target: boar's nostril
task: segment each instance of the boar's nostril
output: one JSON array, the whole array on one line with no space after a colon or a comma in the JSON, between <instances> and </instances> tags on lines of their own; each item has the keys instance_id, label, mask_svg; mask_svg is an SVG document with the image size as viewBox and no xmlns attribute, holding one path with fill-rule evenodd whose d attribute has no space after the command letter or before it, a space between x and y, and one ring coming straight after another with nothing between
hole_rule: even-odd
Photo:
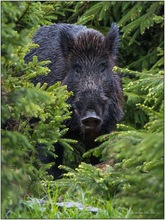
<instances>
[{"instance_id":1,"label":"boar's nostril","mask_svg":"<svg viewBox=\"0 0 165 220\"><path fill-rule=\"evenodd\" d=\"M87 127L96 127L101 123L101 119L97 118L90 117L88 118L82 119L82 123Z\"/></svg>"},{"instance_id":2,"label":"boar's nostril","mask_svg":"<svg viewBox=\"0 0 165 220\"><path fill-rule=\"evenodd\" d=\"M101 118L94 113L89 112L86 116L81 119L82 124L85 125L86 128L94 128L98 127L101 123Z\"/></svg>"}]
</instances>

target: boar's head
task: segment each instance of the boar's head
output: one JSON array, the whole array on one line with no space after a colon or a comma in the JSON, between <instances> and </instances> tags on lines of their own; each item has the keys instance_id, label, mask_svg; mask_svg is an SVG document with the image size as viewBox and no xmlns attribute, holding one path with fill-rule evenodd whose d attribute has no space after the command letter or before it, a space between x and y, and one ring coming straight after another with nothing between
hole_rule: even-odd
<instances>
[{"instance_id":1,"label":"boar's head","mask_svg":"<svg viewBox=\"0 0 165 220\"><path fill-rule=\"evenodd\" d=\"M64 31L61 32L61 47L65 58L66 70L66 75L63 81L69 91L73 91L74 95L68 101L72 107L73 113L72 117L68 123L70 130L74 132L78 131L84 138L93 140L100 135L108 133L114 130L116 123L122 119L123 115L122 109L123 97L119 74L112 72L116 62L118 42L119 40L119 31L117 25L113 24L110 31L107 36L103 36L100 32L92 29L86 29L79 32L74 36Z\"/></svg>"}]
</instances>

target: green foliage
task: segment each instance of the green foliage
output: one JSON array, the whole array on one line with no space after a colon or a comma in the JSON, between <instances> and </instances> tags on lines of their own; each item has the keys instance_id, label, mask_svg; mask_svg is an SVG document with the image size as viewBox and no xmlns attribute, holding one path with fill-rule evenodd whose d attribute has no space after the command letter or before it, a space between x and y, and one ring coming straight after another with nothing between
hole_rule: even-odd
<instances>
[{"instance_id":1,"label":"green foliage","mask_svg":"<svg viewBox=\"0 0 165 220\"><path fill-rule=\"evenodd\" d=\"M79 2L61 2L2 2L2 101L2 210L3 218L10 209L10 213L6 217L23 218L127 218L163 218L163 191L164 187L163 180L163 138L164 94L163 70L164 66L163 33L164 20L163 9L164 2L160 1L150 2L145 1L101 2ZM100 137L96 140L102 142L99 147L84 154L86 157L91 154L102 157L103 164L95 167L82 162L74 171L73 162L76 154L70 145L73 141L63 138L63 136L67 130L61 123L70 116L69 107L65 102L70 95L65 88L56 84L46 90L46 85L34 87L29 80L38 74L45 74L49 72L45 65L50 61L39 62L35 56L29 64L24 63L24 56L30 49L37 46L31 43L30 39L39 25L48 25L55 22L61 22L83 24L98 30L105 34L108 32L112 22L117 22L120 28L121 42L119 53L119 63L121 68L115 66L114 71L121 73L125 100L124 111L125 115L123 123L117 126L117 131ZM35 158L36 152L35 148L36 144L44 144L52 154L53 143L59 142L65 146L68 159L67 163L68 167L62 166L68 173L60 180L51 182L45 171L51 164L41 166L40 161ZM101 208L101 212L91 213L85 210L81 211L74 207L70 209L57 207L56 202L78 202L86 206ZM12 212L11 208L17 204L18 200L23 201L25 208L20 206ZM32 128L29 124L29 120L34 117L40 119L39 123L34 123ZM27 196L30 192L32 196L28 204ZM40 202L44 195L44 203ZM108 163L113 159L114 163ZM33 198L37 196L40 200Z\"/></svg>"},{"instance_id":2,"label":"green foliage","mask_svg":"<svg viewBox=\"0 0 165 220\"><path fill-rule=\"evenodd\" d=\"M127 218L130 212L125 209L120 207L116 208L113 207L113 200L106 201L104 199L89 195L88 192L84 192L80 187L76 187L75 191L77 192L76 196L68 192L64 191L63 192L64 188L65 180L60 182L53 182L47 181L43 183L43 190L46 184L47 191L47 195L39 199L37 198L28 197L26 201L23 201L24 208L20 211L18 208L15 212L10 211L9 215L11 219L19 216L22 218L28 218L30 219L35 217L36 218L58 219L73 218L87 219L88 218L93 219L108 218L106 219L113 218ZM67 188L68 182L65 186Z\"/></svg>"},{"instance_id":3,"label":"green foliage","mask_svg":"<svg viewBox=\"0 0 165 220\"><path fill-rule=\"evenodd\" d=\"M39 2L2 2L2 69L3 73L2 84L2 216L4 217L6 212L17 204L18 200L27 193L40 193L39 179L52 179L46 175L46 169L53 164L43 165L36 156L36 151L35 147L39 144L44 144L49 152L55 156L53 144L59 142L67 147L71 141L62 138L68 129L61 123L70 117L69 106L66 101L71 94L66 91L66 87L62 86L58 83L50 87L46 91L46 85L40 87L39 83L35 88L30 79L39 74L46 74L50 70L45 66L49 61L38 62L37 57L33 57L33 61L28 64L24 63L24 57L31 47L36 47L31 42L29 37L38 26L40 24L48 25L50 17L44 16L50 9L54 10L54 5L43 5ZM33 118L39 118L40 122L31 124L28 122Z\"/></svg>"}]
</instances>

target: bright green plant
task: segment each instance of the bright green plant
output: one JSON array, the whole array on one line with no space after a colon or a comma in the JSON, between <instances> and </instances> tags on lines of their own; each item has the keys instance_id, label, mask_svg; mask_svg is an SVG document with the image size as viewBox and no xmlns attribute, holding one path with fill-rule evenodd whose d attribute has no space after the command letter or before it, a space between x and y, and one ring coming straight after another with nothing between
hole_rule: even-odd
<instances>
[{"instance_id":1,"label":"bright green plant","mask_svg":"<svg viewBox=\"0 0 165 220\"><path fill-rule=\"evenodd\" d=\"M29 80L39 74L47 74L50 70L45 66L49 61L38 62L37 57L33 57L33 61L28 64L24 63L24 56L31 48L37 46L32 44L29 37L38 26L40 24L46 24L50 23L49 13L53 13L55 4L49 5L43 5L39 2L2 2L2 86L2 216L4 217L9 210L16 205L19 200L28 193L40 194L40 188L39 179L52 179L46 175L46 169L53 164L42 165L36 155L36 146L43 143L47 149L47 153L49 152L56 156L53 151L55 142L58 142L69 148L69 140L63 139L62 137L68 129L61 123L70 117L69 106L66 101L71 94L67 92L65 87L60 86L60 82L54 85L45 90L46 85L40 86L41 85L34 86ZM32 118L38 118L40 122L33 124L29 123ZM51 18L57 18L52 15Z\"/></svg>"}]
</instances>

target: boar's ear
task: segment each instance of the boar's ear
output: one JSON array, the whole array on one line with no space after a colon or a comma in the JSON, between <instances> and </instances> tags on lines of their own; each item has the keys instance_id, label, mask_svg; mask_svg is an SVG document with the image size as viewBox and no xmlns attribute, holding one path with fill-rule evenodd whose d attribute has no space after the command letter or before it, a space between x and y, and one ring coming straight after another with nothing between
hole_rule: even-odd
<instances>
[{"instance_id":1,"label":"boar's ear","mask_svg":"<svg viewBox=\"0 0 165 220\"><path fill-rule=\"evenodd\" d=\"M70 51L73 46L74 42L74 38L68 31L63 29L62 31L61 29L60 36L60 45L64 56L68 56L68 55Z\"/></svg>"},{"instance_id":2,"label":"boar's ear","mask_svg":"<svg viewBox=\"0 0 165 220\"><path fill-rule=\"evenodd\" d=\"M111 29L110 30L105 39L106 45L106 46L109 50L110 54L116 57L118 49L119 43L119 29L116 23L112 23Z\"/></svg>"}]
</instances>

